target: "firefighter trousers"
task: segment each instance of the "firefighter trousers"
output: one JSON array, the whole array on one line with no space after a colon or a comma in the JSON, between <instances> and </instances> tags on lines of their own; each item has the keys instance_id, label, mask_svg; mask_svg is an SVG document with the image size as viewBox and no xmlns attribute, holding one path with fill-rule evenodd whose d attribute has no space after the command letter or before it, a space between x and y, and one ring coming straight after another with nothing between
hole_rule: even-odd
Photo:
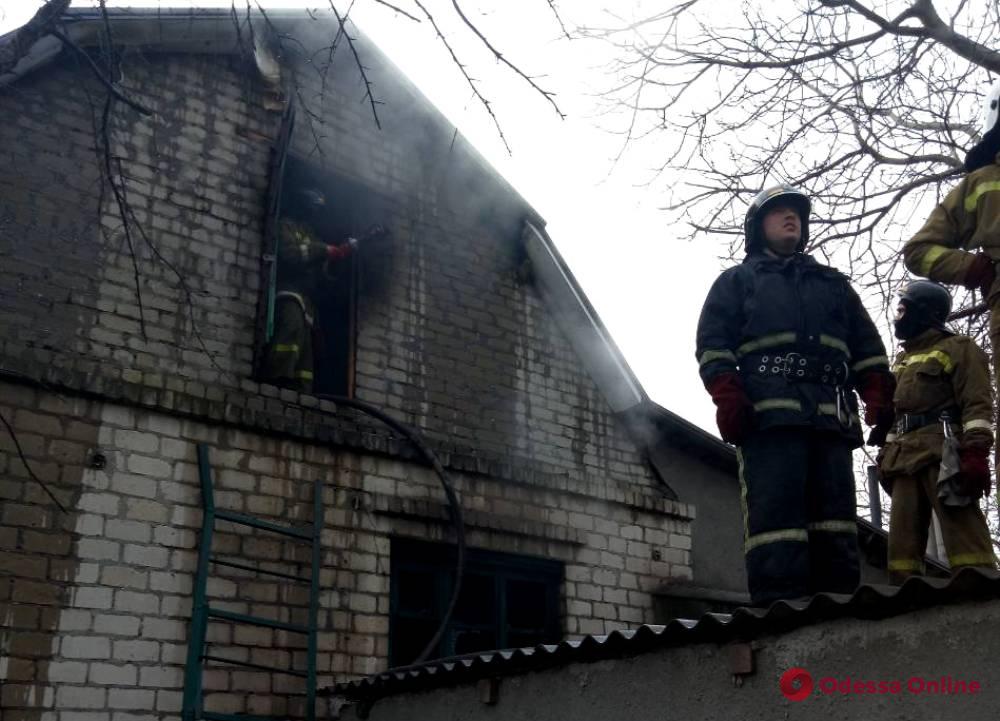
<instances>
[{"instance_id":1,"label":"firefighter trousers","mask_svg":"<svg viewBox=\"0 0 1000 721\"><path fill-rule=\"evenodd\" d=\"M312 328L313 319L311 303L302 293L284 291L277 294L276 301L274 335L265 352L263 367L263 378L274 384L307 393L312 392L314 359L313 355Z\"/></svg>"},{"instance_id":2,"label":"firefighter trousers","mask_svg":"<svg viewBox=\"0 0 1000 721\"><path fill-rule=\"evenodd\" d=\"M744 523L744 548L749 590L752 602L759 606L783 598L796 598L820 592L852 593L859 583L855 490L852 463L852 443L836 433L818 431L808 427L777 427L754 432L738 450Z\"/></svg>"},{"instance_id":3,"label":"firefighter trousers","mask_svg":"<svg viewBox=\"0 0 1000 721\"><path fill-rule=\"evenodd\" d=\"M888 563L890 582L900 583L911 575L921 575L924 571L924 557L927 545L932 510L938 518L949 563L953 570L968 566L994 569L996 563L984 515L976 501L961 507L943 505L937 497L938 465L929 465L912 476L897 476L892 478L892 487Z\"/></svg>"}]
</instances>

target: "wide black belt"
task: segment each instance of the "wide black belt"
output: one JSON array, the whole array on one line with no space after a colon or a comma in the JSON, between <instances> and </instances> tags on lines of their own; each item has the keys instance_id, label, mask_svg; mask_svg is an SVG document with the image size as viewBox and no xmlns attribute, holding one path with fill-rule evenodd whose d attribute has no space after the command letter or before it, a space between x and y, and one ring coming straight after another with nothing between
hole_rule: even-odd
<instances>
[{"instance_id":1,"label":"wide black belt","mask_svg":"<svg viewBox=\"0 0 1000 721\"><path fill-rule=\"evenodd\" d=\"M899 414L896 423L896 434L900 435L914 431L920 428L939 423L947 422L953 425L960 425L960 409L956 407L919 414Z\"/></svg>"},{"instance_id":2,"label":"wide black belt","mask_svg":"<svg viewBox=\"0 0 1000 721\"><path fill-rule=\"evenodd\" d=\"M761 376L779 376L794 382L816 383L834 386L844 386L848 378L849 372L847 364L820 358L792 351L787 353L761 354L750 360L748 364Z\"/></svg>"}]
</instances>

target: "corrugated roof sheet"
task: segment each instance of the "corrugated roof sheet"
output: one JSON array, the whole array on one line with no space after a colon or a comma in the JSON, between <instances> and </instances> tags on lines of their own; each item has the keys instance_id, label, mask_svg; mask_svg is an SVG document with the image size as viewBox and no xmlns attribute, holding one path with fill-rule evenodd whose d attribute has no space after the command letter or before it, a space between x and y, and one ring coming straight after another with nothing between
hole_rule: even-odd
<instances>
[{"instance_id":1,"label":"corrugated roof sheet","mask_svg":"<svg viewBox=\"0 0 1000 721\"><path fill-rule=\"evenodd\" d=\"M355 700L372 700L393 694L469 682L482 678L516 674L573 663L636 655L657 648L710 642L717 643L751 639L766 634L780 633L821 621L844 617L874 620L898 615L922 608L965 601L1000 598L1000 575L973 569L964 569L949 579L910 578L901 586L862 586L853 595L819 594L803 601L777 601L767 608L739 608L732 614L707 614L696 620L676 619L665 625L645 625L633 630L616 631L604 636L587 636L579 640L519 649L490 651L436 660L419 665L396 668L358 680L339 684L320 692Z\"/></svg>"}]
</instances>

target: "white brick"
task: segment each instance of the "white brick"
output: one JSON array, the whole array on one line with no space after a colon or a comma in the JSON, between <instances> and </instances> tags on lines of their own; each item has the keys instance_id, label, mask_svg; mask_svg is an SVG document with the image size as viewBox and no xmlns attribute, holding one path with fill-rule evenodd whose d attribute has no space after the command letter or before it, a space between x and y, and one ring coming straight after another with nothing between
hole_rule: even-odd
<instances>
[{"instance_id":1,"label":"white brick","mask_svg":"<svg viewBox=\"0 0 1000 721\"><path fill-rule=\"evenodd\" d=\"M120 498L117 495L108 493L83 493L76 505L81 510L97 514L114 516L119 513Z\"/></svg>"},{"instance_id":2,"label":"white brick","mask_svg":"<svg viewBox=\"0 0 1000 721\"><path fill-rule=\"evenodd\" d=\"M131 665L120 665L100 663L92 663L90 666L90 682L94 684L103 685L130 686L135 685L138 676L136 667Z\"/></svg>"},{"instance_id":3,"label":"white brick","mask_svg":"<svg viewBox=\"0 0 1000 721\"><path fill-rule=\"evenodd\" d=\"M113 519L109 519L105 525L105 535L110 538L141 543L148 543L152 536L152 528L150 524L137 521Z\"/></svg>"},{"instance_id":4,"label":"white brick","mask_svg":"<svg viewBox=\"0 0 1000 721\"><path fill-rule=\"evenodd\" d=\"M133 637L139 633L140 619L132 616L105 614L98 614L94 621L94 631L97 633L102 633L106 635L115 635Z\"/></svg>"},{"instance_id":5,"label":"white brick","mask_svg":"<svg viewBox=\"0 0 1000 721\"><path fill-rule=\"evenodd\" d=\"M129 457L127 463L128 470L132 473L144 476L149 476L157 478L171 478L171 467L170 463L159 458L139 455L133 453Z\"/></svg>"},{"instance_id":6,"label":"white brick","mask_svg":"<svg viewBox=\"0 0 1000 721\"><path fill-rule=\"evenodd\" d=\"M128 473L115 473L111 479L111 489L127 495L145 498L155 498L157 493L157 484L155 480L141 475L136 475Z\"/></svg>"},{"instance_id":7,"label":"white brick","mask_svg":"<svg viewBox=\"0 0 1000 721\"><path fill-rule=\"evenodd\" d=\"M146 433L130 430L119 430L115 432L115 443L118 448L127 451L135 451L141 453L156 453L159 446L159 437L152 433Z\"/></svg>"},{"instance_id":8,"label":"white brick","mask_svg":"<svg viewBox=\"0 0 1000 721\"><path fill-rule=\"evenodd\" d=\"M113 658L123 661L156 661L160 660L160 645L157 641L134 640L123 640L113 642Z\"/></svg>"},{"instance_id":9,"label":"white brick","mask_svg":"<svg viewBox=\"0 0 1000 721\"><path fill-rule=\"evenodd\" d=\"M126 545L124 551L123 557L125 562L140 566L155 568L165 568L169 558L169 549L152 546Z\"/></svg>"},{"instance_id":10,"label":"white brick","mask_svg":"<svg viewBox=\"0 0 1000 721\"><path fill-rule=\"evenodd\" d=\"M72 605L78 608L110 609L112 605L112 589L105 587L76 587L72 593Z\"/></svg>"},{"instance_id":11,"label":"white brick","mask_svg":"<svg viewBox=\"0 0 1000 721\"><path fill-rule=\"evenodd\" d=\"M92 538L85 538L79 540L77 544L77 557L84 560L108 560L115 561L119 558L121 547L119 543L102 539Z\"/></svg>"},{"instance_id":12,"label":"white brick","mask_svg":"<svg viewBox=\"0 0 1000 721\"><path fill-rule=\"evenodd\" d=\"M179 688L183 686L183 669L176 667L144 667L140 669L140 686L144 687L171 688Z\"/></svg>"},{"instance_id":13,"label":"white brick","mask_svg":"<svg viewBox=\"0 0 1000 721\"><path fill-rule=\"evenodd\" d=\"M159 612L159 597L153 594L143 593L132 591L118 590L115 594L114 605L115 610L128 613L147 614Z\"/></svg>"},{"instance_id":14,"label":"white brick","mask_svg":"<svg viewBox=\"0 0 1000 721\"><path fill-rule=\"evenodd\" d=\"M149 709L153 708L155 701L155 691L139 689L109 689L108 706L113 709Z\"/></svg>"},{"instance_id":15,"label":"white brick","mask_svg":"<svg viewBox=\"0 0 1000 721\"><path fill-rule=\"evenodd\" d=\"M67 658L90 659L106 659L110 657L110 643L107 638L95 636L64 636L61 641L61 655Z\"/></svg>"},{"instance_id":16,"label":"white brick","mask_svg":"<svg viewBox=\"0 0 1000 721\"><path fill-rule=\"evenodd\" d=\"M78 661L51 661L48 665L48 681L55 684L62 683L77 683L81 684L86 682L88 664Z\"/></svg>"}]
</instances>

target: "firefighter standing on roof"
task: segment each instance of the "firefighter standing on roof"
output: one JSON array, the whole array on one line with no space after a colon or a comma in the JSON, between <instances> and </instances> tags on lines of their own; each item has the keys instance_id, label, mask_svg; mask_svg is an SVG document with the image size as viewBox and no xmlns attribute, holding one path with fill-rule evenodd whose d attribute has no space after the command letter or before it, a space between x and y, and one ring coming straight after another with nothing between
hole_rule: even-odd
<instances>
[{"instance_id":1,"label":"firefighter standing on roof","mask_svg":"<svg viewBox=\"0 0 1000 721\"><path fill-rule=\"evenodd\" d=\"M1000 347L1000 284L996 283L996 263L1000 256L1000 125L997 121L1000 104L1000 82L991 89L987 98L984 116L984 134L980 142L970 150L965 159L966 176L933 211L919 232L904 245L903 252L905 265L914 274L942 283L959 285L980 291L991 310L990 335L994 350ZM994 366L1000 370L1000 354L994 353Z\"/></svg>"},{"instance_id":2,"label":"firefighter standing on roof","mask_svg":"<svg viewBox=\"0 0 1000 721\"><path fill-rule=\"evenodd\" d=\"M944 324L951 309L951 297L945 288L928 280L909 283L901 294L895 324L895 335L902 340L903 349L892 366L898 381L894 398L897 417L880 460L881 482L892 498L888 562L891 581L900 582L910 575L922 574L932 508L939 520L949 563L953 570L968 566L994 568L994 555L984 516L976 501L990 491L989 451L993 444L992 424L993 406L987 354L970 337L951 333ZM938 482L946 422L959 439L960 473Z\"/></svg>"},{"instance_id":3,"label":"firefighter standing on roof","mask_svg":"<svg viewBox=\"0 0 1000 721\"><path fill-rule=\"evenodd\" d=\"M307 189L298 192L286 218L280 220L278 244L278 290L276 297L274 336L266 349L262 370L265 380L306 393L312 392L314 375L313 330L316 314L315 298L323 284L329 264L338 262L350 256L358 243L352 238L342 245L327 244L319 240L314 229L318 216L325 208L325 196L317 190Z\"/></svg>"},{"instance_id":4,"label":"firefighter standing on roof","mask_svg":"<svg viewBox=\"0 0 1000 721\"><path fill-rule=\"evenodd\" d=\"M702 310L697 333L697 354L702 379L717 406L717 422L723 439L738 446L745 529L746 566L751 600L757 604L824 591L851 593L859 582L852 450L861 444L861 430L853 388L858 388L866 404L866 421L884 434L891 423L894 382L878 331L845 276L802 252L808 240L809 197L788 185L763 190L750 205L744 224L747 254L743 263L724 272L712 286Z\"/></svg>"}]
</instances>

